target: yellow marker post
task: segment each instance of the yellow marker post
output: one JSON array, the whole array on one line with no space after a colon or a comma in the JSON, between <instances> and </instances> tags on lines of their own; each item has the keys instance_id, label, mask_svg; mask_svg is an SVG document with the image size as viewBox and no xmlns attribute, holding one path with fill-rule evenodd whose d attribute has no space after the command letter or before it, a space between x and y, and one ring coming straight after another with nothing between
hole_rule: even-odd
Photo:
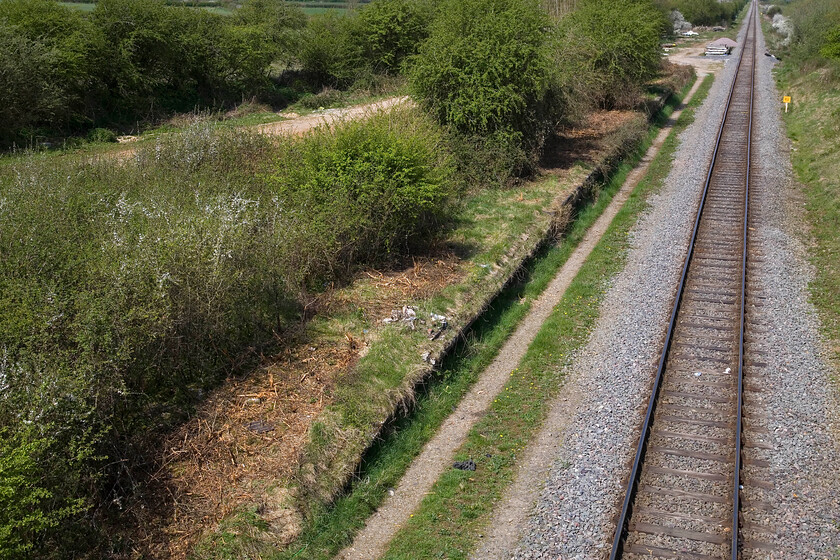
<instances>
[{"instance_id":1,"label":"yellow marker post","mask_svg":"<svg viewBox=\"0 0 840 560\"><path fill-rule=\"evenodd\" d=\"M789 112L788 111L788 106L791 101L791 97L789 96L783 96L783 102L785 105L785 113Z\"/></svg>"}]
</instances>

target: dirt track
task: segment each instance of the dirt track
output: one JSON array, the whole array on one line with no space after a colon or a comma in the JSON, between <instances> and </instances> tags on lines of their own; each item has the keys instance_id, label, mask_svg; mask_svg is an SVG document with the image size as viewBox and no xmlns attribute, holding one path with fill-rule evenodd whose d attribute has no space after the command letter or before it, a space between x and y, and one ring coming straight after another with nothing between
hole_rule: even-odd
<instances>
[{"instance_id":1,"label":"dirt track","mask_svg":"<svg viewBox=\"0 0 840 560\"><path fill-rule=\"evenodd\" d=\"M297 117L282 121L252 126L240 127L244 130L254 130L259 133L269 136L290 136L301 135L321 125L330 126L345 120L353 120L368 117L378 112L387 110L399 105L410 102L410 96L388 98L374 103L341 108L323 110L309 115ZM130 145L123 149L107 153L96 157L115 161L124 162L133 156L137 150L137 145Z\"/></svg>"},{"instance_id":2,"label":"dirt track","mask_svg":"<svg viewBox=\"0 0 840 560\"><path fill-rule=\"evenodd\" d=\"M324 110L313 114L279 122L258 125L254 130L267 135L297 135L302 134L318 126L334 124L343 120L352 120L369 116L377 112L389 109L398 105L409 102L410 98L406 96L401 97L394 97L370 104L341 108Z\"/></svg>"}]
</instances>

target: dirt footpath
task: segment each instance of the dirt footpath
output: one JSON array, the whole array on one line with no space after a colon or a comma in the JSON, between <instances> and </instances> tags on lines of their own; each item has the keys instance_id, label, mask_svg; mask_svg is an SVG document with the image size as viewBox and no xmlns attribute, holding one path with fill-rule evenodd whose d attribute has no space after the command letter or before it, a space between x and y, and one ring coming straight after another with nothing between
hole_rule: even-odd
<instances>
[{"instance_id":1,"label":"dirt footpath","mask_svg":"<svg viewBox=\"0 0 840 560\"><path fill-rule=\"evenodd\" d=\"M341 121L367 118L380 111L386 111L396 106L411 102L408 96L388 98L378 102L348 107L323 110L306 116L296 116L282 121L252 126L242 126L241 130L254 130L259 133L269 136L286 136L301 135L319 126L331 126ZM94 159L112 160L122 163L134 156L137 150L137 145L132 145L123 149L106 153L95 157Z\"/></svg>"},{"instance_id":2,"label":"dirt footpath","mask_svg":"<svg viewBox=\"0 0 840 560\"><path fill-rule=\"evenodd\" d=\"M429 441L403 477L392 495L373 515L351 545L337 557L342 560L374 560L384 553L390 541L431 489L438 478L450 465L456 452L463 444L471 428L483 415L509 379L510 372L518 366L527 349L597 243L640 179L667 136L673 123L682 111L677 111L658 136L644 157L640 166L633 170L609 206L587 233L583 240L540 297L493 362L482 375L455 411L444 423L434 438ZM508 518L523 517L532 500L529 492L519 484L514 488L514 494L528 494L519 498L508 495L507 504L491 525L497 528L516 526L506 523ZM539 463L546 462L552 455L551 446L539 441L530 451L528 458L533 460L535 446ZM514 529L494 543L493 549L508 548L518 534ZM701 83L699 78L686 98L690 99ZM524 485L533 488L539 487L530 480ZM544 468L532 472L542 473Z\"/></svg>"},{"instance_id":3,"label":"dirt footpath","mask_svg":"<svg viewBox=\"0 0 840 560\"><path fill-rule=\"evenodd\" d=\"M354 120L368 117L378 112L383 111L410 101L410 96L389 98L375 103L348 107L324 110L313 114L282 121L255 126L255 130L260 133L271 136L282 135L299 135L321 125L331 125L344 120Z\"/></svg>"}]
</instances>

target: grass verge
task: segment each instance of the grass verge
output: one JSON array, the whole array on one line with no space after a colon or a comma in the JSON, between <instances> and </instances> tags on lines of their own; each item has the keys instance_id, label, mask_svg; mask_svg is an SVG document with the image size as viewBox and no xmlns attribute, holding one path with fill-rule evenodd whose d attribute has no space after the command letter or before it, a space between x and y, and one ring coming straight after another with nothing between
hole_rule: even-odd
<instances>
[{"instance_id":1,"label":"grass verge","mask_svg":"<svg viewBox=\"0 0 840 560\"><path fill-rule=\"evenodd\" d=\"M810 284L810 297L820 315L823 334L829 341L831 357L835 364L840 364L840 299L840 238L837 234L840 223L840 125L840 68L822 68L804 75L793 62L787 61L776 74L780 90L793 98L790 111L783 115L788 135L794 144L791 154L792 166L805 198L805 219L808 225L809 258L814 267L814 277Z\"/></svg>"},{"instance_id":2,"label":"grass verge","mask_svg":"<svg viewBox=\"0 0 840 560\"><path fill-rule=\"evenodd\" d=\"M458 559L467 557L496 503L513 478L517 454L526 447L547 413L549 404L562 384L564 367L569 364L574 351L584 343L599 314L599 306L609 279L622 268L628 246L628 234L647 204L647 196L660 188L669 171L674 153L678 145L677 136L693 119L694 109L703 102L714 76L707 76L652 163L645 177L636 188L584 265L556 309L541 329L520 365L485 417L474 428L455 459L473 458L480 467L474 472L449 470L438 481L419 509L393 540L385 559L443 558ZM569 242L550 249L539 266L562 262L592 222L605 208L636 161L623 163L611 178L598 200L584 210L569 234ZM641 148L633 160L637 160L645 152Z\"/></svg>"},{"instance_id":3,"label":"grass verge","mask_svg":"<svg viewBox=\"0 0 840 560\"><path fill-rule=\"evenodd\" d=\"M582 239L586 231L602 212L633 165L624 164L596 202L586 206L562 242L542 249L524 268L521 280L503 291L490 308L473 326L445 360L440 370L433 375L416 395L416 403L410 413L397 419L384 429L380 437L364 457L361 469L342 496L329 507L320 507L312 516L294 545L271 557L286 560L303 557L326 560L351 542L354 534L363 526L366 519L385 499L388 489L396 484L415 457L494 358L503 344L530 309L532 303L540 294ZM666 119L674 106L670 103L660 119ZM408 558L426 557L414 555L409 546Z\"/></svg>"}]
</instances>

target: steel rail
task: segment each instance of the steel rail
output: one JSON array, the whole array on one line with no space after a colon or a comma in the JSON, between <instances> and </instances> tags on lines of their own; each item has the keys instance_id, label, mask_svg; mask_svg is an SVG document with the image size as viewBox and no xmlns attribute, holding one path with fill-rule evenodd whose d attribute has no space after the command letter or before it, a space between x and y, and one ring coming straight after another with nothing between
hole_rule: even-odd
<instances>
[{"instance_id":1,"label":"steel rail","mask_svg":"<svg viewBox=\"0 0 840 560\"><path fill-rule=\"evenodd\" d=\"M745 48L742 47L729 91L724 112L719 129L693 228L666 334L665 344L659 362L650 400L646 412L625 496L617 523L609 560L618 560L622 558L624 543L628 533L628 526L644 460L665 368L672 342L672 336L678 317L690 264L693 256L699 228L719 151L721 140L743 58ZM738 520L739 503L741 434L742 430L741 413L743 398L743 381L742 377L744 340L743 334L744 324L744 303L746 264L746 244L745 242L742 261L741 326L739 349L738 394L738 412L736 441L737 451L736 456L735 497L733 511L733 560L737 560ZM754 73L751 77L749 130L751 134L755 56L755 49L753 49L752 64ZM755 20L756 8L754 0L750 9L750 17L745 35L745 44ZM747 211L745 209L744 237L745 241L748 229L746 223ZM747 181L749 180L749 145L747 163L748 168Z\"/></svg>"},{"instance_id":2,"label":"steel rail","mask_svg":"<svg viewBox=\"0 0 840 560\"><path fill-rule=\"evenodd\" d=\"M736 429L732 524L731 560L738 560L738 554L740 499L740 480L743 422L743 380L744 358L744 341L746 306L746 277L747 273L749 198L750 190L751 155L751 140L753 116L755 73L755 55L757 44L757 29L753 37L753 51L750 90L749 122L748 120L745 196L743 235L742 272L741 285L740 326L738 376L737 383L737 404ZM757 11L753 9L751 24L754 24L757 17Z\"/></svg>"}]
</instances>

